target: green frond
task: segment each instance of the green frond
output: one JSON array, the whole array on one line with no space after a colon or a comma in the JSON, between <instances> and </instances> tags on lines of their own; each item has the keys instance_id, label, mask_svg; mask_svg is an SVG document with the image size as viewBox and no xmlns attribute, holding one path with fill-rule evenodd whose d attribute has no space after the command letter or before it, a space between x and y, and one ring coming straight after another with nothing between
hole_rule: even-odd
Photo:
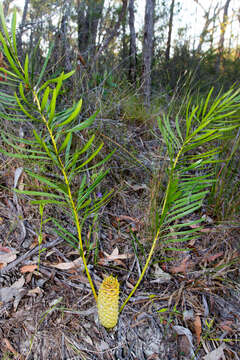
<instances>
[{"instance_id":1,"label":"green frond","mask_svg":"<svg viewBox=\"0 0 240 360\"><path fill-rule=\"evenodd\" d=\"M89 118L78 125L72 128L67 130L66 132L75 132L80 131L90 126L91 126L94 121L96 117L99 112L100 111L96 111L93 115L89 117Z\"/></svg>"},{"instance_id":2,"label":"green frond","mask_svg":"<svg viewBox=\"0 0 240 360\"><path fill-rule=\"evenodd\" d=\"M11 147L16 150L17 153L24 153L33 154L37 155L37 154L41 156L45 154L45 153L38 150L36 150L28 148L18 145L16 145L9 141L5 136L3 132L2 133L2 137L3 141ZM21 141L19 141L23 144L25 142Z\"/></svg>"},{"instance_id":3,"label":"green frond","mask_svg":"<svg viewBox=\"0 0 240 360\"><path fill-rule=\"evenodd\" d=\"M41 82L47 67L48 62L52 53L54 45L54 42L52 42L49 47L49 49L45 60L41 71L39 75L38 80L35 86L35 87L37 90ZM48 86L47 82L38 90L40 91L45 87L43 87L46 83L46 86Z\"/></svg>"},{"instance_id":4,"label":"green frond","mask_svg":"<svg viewBox=\"0 0 240 360\"><path fill-rule=\"evenodd\" d=\"M79 244L78 239L69 231L64 228L55 218L51 218L51 219L53 223L56 227L57 228L53 228L57 235L58 235L64 239L66 241L73 247L77 249Z\"/></svg>"},{"instance_id":5,"label":"green frond","mask_svg":"<svg viewBox=\"0 0 240 360\"><path fill-rule=\"evenodd\" d=\"M67 193L67 190L65 184L61 184L55 183L48 179L47 177L36 174L29 170L25 170L27 174L33 178L34 178L45 184L59 192L65 195L66 197Z\"/></svg>"},{"instance_id":6,"label":"green frond","mask_svg":"<svg viewBox=\"0 0 240 360\"><path fill-rule=\"evenodd\" d=\"M20 194L32 196L51 197L49 198L61 198L61 196L53 193L38 191L24 190L14 189L14 191Z\"/></svg>"},{"instance_id":7,"label":"green frond","mask_svg":"<svg viewBox=\"0 0 240 360\"><path fill-rule=\"evenodd\" d=\"M28 160L28 159L32 160L36 160L36 161L40 160L45 161L43 160L49 161L49 158L46 156L33 155L29 155L14 153L9 152L0 147L0 152L5 155L9 157L21 159L25 159Z\"/></svg>"},{"instance_id":8,"label":"green frond","mask_svg":"<svg viewBox=\"0 0 240 360\"><path fill-rule=\"evenodd\" d=\"M54 200L48 199L44 200L32 200L30 201L32 205L44 205L42 206L49 205L56 205L60 207L64 207L69 208L69 204L67 202Z\"/></svg>"},{"instance_id":9,"label":"green frond","mask_svg":"<svg viewBox=\"0 0 240 360\"><path fill-rule=\"evenodd\" d=\"M24 108L19 98L15 92L15 97L20 108L23 113L30 119L34 121L35 121L39 122L40 120L39 119L35 117L31 114L29 112L26 108Z\"/></svg>"},{"instance_id":10,"label":"green frond","mask_svg":"<svg viewBox=\"0 0 240 360\"><path fill-rule=\"evenodd\" d=\"M82 190L83 184L81 183L80 187L81 191L78 192L77 206L77 210L79 210L83 203L89 196L106 175L108 172L108 170L99 173L93 183L89 186L83 192Z\"/></svg>"},{"instance_id":11,"label":"green frond","mask_svg":"<svg viewBox=\"0 0 240 360\"><path fill-rule=\"evenodd\" d=\"M104 144L105 143L101 143L99 147L83 162L75 169L75 171L79 171L78 170L83 168L84 167L95 158L102 148Z\"/></svg>"},{"instance_id":12,"label":"green frond","mask_svg":"<svg viewBox=\"0 0 240 360\"><path fill-rule=\"evenodd\" d=\"M42 98L41 107L41 108L42 113L45 109L48 102L48 99L50 91L49 85L45 90L45 91Z\"/></svg>"},{"instance_id":13,"label":"green frond","mask_svg":"<svg viewBox=\"0 0 240 360\"><path fill-rule=\"evenodd\" d=\"M16 25L17 19L16 12L16 8L14 8L14 10L12 18L11 27L11 31L13 47L16 57L17 55L17 51L16 34Z\"/></svg>"},{"instance_id":14,"label":"green frond","mask_svg":"<svg viewBox=\"0 0 240 360\"><path fill-rule=\"evenodd\" d=\"M76 105L73 112L72 113L66 120L56 125L56 127L60 127L64 126L68 124L79 115L82 105L82 99L80 99L78 103Z\"/></svg>"},{"instance_id":15,"label":"green frond","mask_svg":"<svg viewBox=\"0 0 240 360\"><path fill-rule=\"evenodd\" d=\"M55 77L57 78L50 79L45 82L38 90L38 93L45 89L49 84L57 83L59 79L59 77ZM68 73L63 75L63 80L65 80L72 76L75 72L75 70L72 71ZM38 79L38 82L36 86L37 89L40 83L42 79L42 77L39 77L40 81ZM44 68L43 75L45 70ZM50 52L50 49L49 50Z\"/></svg>"},{"instance_id":16,"label":"green frond","mask_svg":"<svg viewBox=\"0 0 240 360\"><path fill-rule=\"evenodd\" d=\"M55 87L53 90L52 98L50 104L50 114L48 119L48 123L50 127L53 120L55 113L56 106L57 92Z\"/></svg>"}]
</instances>

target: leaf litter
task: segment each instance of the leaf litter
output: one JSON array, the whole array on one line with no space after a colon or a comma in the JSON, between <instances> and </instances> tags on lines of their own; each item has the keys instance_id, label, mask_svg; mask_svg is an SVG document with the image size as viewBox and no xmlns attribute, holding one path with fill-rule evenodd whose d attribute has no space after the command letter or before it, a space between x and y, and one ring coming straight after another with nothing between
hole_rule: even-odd
<instances>
[{"instance_id":1,"label":"leaf litter","mask_svg":"<svg viewBox=\"0 0 240 360\"><path fill-rule=\"evenodd\" d=\"M236 281L239 275L239 253L235 245L235 239L239 237L239 232L213 227L206 232L202 231L202 239L194 242L186 254L172 253L165 252L165 258L161 258L161 251L157 251L155 259L138 291L120 317L118 326L109 333L99 325L96 309L86 277L82 270L81 258L75 253L70 253L67 245L54 237L50 227L46 226L44 243L41 247L41 259L39 269L37 268L39 247L36 241L36 220L38 216L37 210L30 206L26 200L17 196L18 210L15 202L7 195L0 204L1 217L0 228L2 238L8 240L1 242L2 256L1 282L0 333L3 339L7 339L0 349L1 357L6 349L15 356L21 356L25 359L31 349L37 359L41 359L43 352L46 359L73 358L80 353L87 359L187 359L202 359L209 360L232 359L240 357L239 342L240 315L239 304L239 286ZM149 190L140 184L146 183L146 176L136 167L132 174L138 173L139 183L131 187L121 195L112 200L103 215L104 226L99 235L100 245L98 261L93 265L93 253L90 253L89 266L97 287L106 273L117 275L121 283L121 296L125 297L136 282L139 270L145 262L140 246L148 247L148 235L143 227L147 222L147 195ZM24 216L25 237L29 246L24 248L21 243L24 234L19 221L17 228L7 237L12 216L20 213ZM139 239L134 253L130 239L131 226L134 225L134 232ZM15 185L20 187L22 174L19 169L15 174ZM72 231L71 225L66 217L66 228ZM209 337L207 324L212 324L211 333ZM141 153L141 144L135 143Z\"/></svg>"}]
</instances>

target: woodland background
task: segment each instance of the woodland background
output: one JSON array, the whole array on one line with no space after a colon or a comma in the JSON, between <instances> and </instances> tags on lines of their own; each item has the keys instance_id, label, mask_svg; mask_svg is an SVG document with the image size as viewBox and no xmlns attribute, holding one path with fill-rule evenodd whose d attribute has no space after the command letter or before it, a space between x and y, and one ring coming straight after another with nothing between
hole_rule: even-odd
<instances>
[{"instance_id":1,"label":"woodland background","mask_svg":"<svg viewBox=\"0 0 240 360\"><path fill-rule=\"evenodd\" d=\"M113 96L115 100L111 107L127 106L132 95L138 106L142 103L140 99L144 96L144 104L150 106L150 94L153 100L164 102L164 95L170 95L176 87L180 88L190 71L194 72L194 85L202 92L213 85L218 88L231 86L239 77L239 7L236 1L187 1L189 2L151 0L146 2L134 1L90 1L20 1L3 1L5 17L10 19L12 9L16 4L19 12L18 47L24 53L28 52L36 57L36 71L43 61L50 44L54 40L54 50L51 59L51 73L58 75L62 70L66 72L77 68L76 94L80 91L83 97L95 95L97 103L105 99L109 104ZM116 94L117 88L130 93L126 102L120 94Z\"/></svg>"},{"instance_id":2,"label":"woodland background","mask_svg":"<svg viewBox=\"0 0 240 360\"><path fill-rule=\"evenodd\" d=\"M16 47L20 62L28 72L19 89L1 44L0 112L1 116L0 219L0 316L1 359L124 359L196 359L240 359L239 334L240 313L239 309L240 279L239 275L240 165L239 95L240 63L240 6L237 0L186 1L166 0L58 0L4 0L2 4L7 25L10 30L13 8L17 9ZM197 191L187 194L187 178L181 178L183 203L179 194L183 220L177 216L162 232L162 237L154 249L154 256L138 289L120 316L118 326L109 332L99 325L88 281L83 270L79 248L69 246L65 240L76 239L76 231L71 214L53 203L41 208L31 203L36 190L44 192L60 189L61 174L55 166L36 161L39 144L46 149L31 130L39 131L51 152L53 148L42 124L31 126L31 115L37 113L30 89L38 77L43 81L59 78L61 83L59 94L54 93L55 80L49 85L48 94L39 92L46 116L54 114L56 106L56 118L60 122L79 106L79 99L83 100L81 111L74 123L77 127L94 114L95 120L89 128L72 134L69 150L61 130L55 138L62 140L61 148L73 157L85 145L90 160L93 138L93 167L83 167L87 174L84 181L78 174L72 183L74 197L78 188L91 187L89 204L98 204L96 213L88 217L82 229L83 243L89 270L97 288L106 274L117 275L121 285L122 298L127 297L140 276L157 230L159 209L163 208L175 144L179 147L181 135L192 112L196 127L212 108L218 128L208 130L214 141L209 148L200 137L199 147L189 147L193 152L180 165L193 175ZM30 121L19 115L22 109L12 94L18 88L23 106L29 107ZM212 183L203 195L205 174L211 168ZM213 137L225 122L229 128L225 138ZM54 110L45 110L49 94L58 96L56 104L52 100L50 105ZM200 217L203 223L196 238L190 238ZM181 226L188 235L182 249L179 241ZM186 208L191 195L198 202L196 207ZM177 240L175 247L169 248L163 239ZM96 171L98 163L102 166L105 177ZM62 83L64 74L73 70L73 74ZM52 231L57 221L62 221L56 232ZM205 167L198 168L198 160L205 162ZM179 202L172 214L178 214ZM211 164L212 155L219 159ZM105 195L110 190L109 202ZM25 155L29 149L32 158Z\"/></svg>"}]
</instances>

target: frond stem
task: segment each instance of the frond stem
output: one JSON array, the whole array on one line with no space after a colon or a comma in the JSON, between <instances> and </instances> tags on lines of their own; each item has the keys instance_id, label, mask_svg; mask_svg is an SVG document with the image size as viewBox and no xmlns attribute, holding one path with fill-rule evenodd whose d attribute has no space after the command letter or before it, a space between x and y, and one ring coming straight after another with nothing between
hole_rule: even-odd
<instances>
[{"instance_id":1,"label":"frond stem","mask_svg":"<svg viewBox=\"0 0 240 360\"><path fill-rule=\"evenodd\" d=\"M82 253L82 258L84 266L94 297L97 303L97 296L95 288L90 274L88 269L86 260L83 249L83 244L82 239L81 228L79 219L78 214L75 203L73 199L69 182L67 174L63 163L59 154L54 136L52 131L44 115L42 114L40 102L38 97L35 91L33 90L34 99L37 105L38 109L39 112L43 121L46 126L50 136L54 149L56 155L59 163L60 165L61 172L62 172L67 189L68 195L74 216L76 226L78 234L79 244L80 249Z\"/></svg>"}]
</instances>

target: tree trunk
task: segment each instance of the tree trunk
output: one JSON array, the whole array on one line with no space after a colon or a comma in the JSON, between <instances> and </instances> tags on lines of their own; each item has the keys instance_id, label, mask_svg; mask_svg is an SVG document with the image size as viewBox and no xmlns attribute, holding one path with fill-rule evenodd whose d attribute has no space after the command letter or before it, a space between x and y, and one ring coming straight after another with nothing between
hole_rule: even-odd
<instances>
[{"instance_id":1,"label":"tree trunk","mask_svg":"<svg viewBox=\"0 0 240 360\"><path fill-rule=\"evenodd\" d=\"M170 15L168 29L168 36L167 45L166 49L165 58L167 62L169 61L170 53L171 42L172 30L173 22L174 8L175 0L172 0L170 10Z\"/></svg>"},{"instance_id":2,"label":"tree trunk","mask_svg":"<svg viewBox=\"0 0 240 360\"><path fill-rule=\"evenodd\" d=\"M127 43L126 26L126 13L124 19L123 17L122 26L122 56L123 64L126 64L126 59L128 55L127 50Z\"/></svg>"},{"instance_id":3,"label":"tree trunk","mask_svg":"<svg viewBox=\"0 0 240 360\"><path fill-rule=\"evenodd\" d=\"M27 16L28 8L30 1L31 0L25 0L25 2L23 12L21 23L19 27L19 31L17 37L17 44L19 57L21 57L23 52L22 45L22 38L23 30L26 24L26 20Z\"/></svg>"},{"instance_id":4,"label":"tree trunk","mask_svg":"<svg viewBox=\"0 0 240 360\"><path fill-rule=\"evenodd\" d=\"M211 8L212 4L210 4L210 6L208 10L206 10L198 3L201 7L203 9L204 13L205 22L203 28L201 32L200 37L199 43L197 47L197 53L200 53L202 50L202 46L209 31L209 27L212 22L213 24L212 29L212 33L210 37L211 48L212 48L213 40L213 36L215 24L215 21L220 12L222 8L220 8L218 2L216 5L213 11L213 15L210 17Z\"/></svg>"},{"instance_id":5,"label":"tree trunk","mask_svg":"<svg viewBox=\"0 0 240 360\"><path fill-rule=\"evenodd\" d=\"M101 54L104 49L108 47L109 44L115 36L119 35L119 31L122 21L123 20L126 13L127 6L128 2L128 0L122 0L122 8L119 14L118 19L118 20L110 33L110 35L104 40L102 44L99 48L95 58L95 61L100 54Z\"/></svg>"},{"instance_id":6,"label":"tree trunk","mask_svg":"<svg viewBox=\"0 0 240 360\"><path fill-rule=\"evenodd\" d=\"M144 102L145 106L150 107L151 83L151 72L153 53L154 28L154 22L155 4L155 0L146 0L145 13L144 33L143 48L143 86Z\"/></svg>"},{"instance_id":7,"label":"tree trunk","mask_svg":"<svg viewBox=\"0 0 240 360\"><path fill-rule=\"evenodd\" d=\"M10 4L15 0L4 0L2 6L3 4L3 8L4 18L6 19L7 16L9 11L9 8Z\"/></svg>"},{"instance_id":8,"label":"tree trunk","mask_svg":"<svg viewBox=\"0 0 240 360\"><path fill-rule=\"evenodd\" d=\"M223 59L224 45L224 41L226 29L228 21L228 13L229 5L231 0L226 0L224 7L223 21L221 22L220 27L221 32L219 44L218 49L219 54L217 59L216 68L217 72L219 72Z\"/></svg>"},{"instance_id":9,"label":"tree trunk","mask_svg":"<svg viewBox=\"0 0 240 360\"><path fill-rule=\"evenodd\" d=\"M78 18L78 46L79 50L82 55L94 55L96 50L96 41L98 25L101 18L104 5L104 0L78 0L77 10Z\"/></svg>"},{"instance_id":10,"label":"tree trunk","mask_svg":"<svg viewBox=\"0 0 240 360\"><path fill-rule=\"evenodd\" d=\"M70 72L71 70L70 51L70 47L68 43L68 36L67 38L68 30L68 25L70 18L71 5L71 1L65 1L64 11L61 22L60 34L59 34L61 50L61 55L63 67L66 72Z\"/></svg>"},{"instance_id":11,"label":"tree trunk","mask_svg":"<svg viewBox=\"0 0 240 360\"><path fill-rule=\"evenodd\" d=\"M130 39L130 43L129 54L130 58L129 67L129 80L133 83L135 83L136 79L136 39L135 24L134 5L134 0L129 0L129 5L128 9L129 13L129 19Z\"/></svg>"}]
</instances>

